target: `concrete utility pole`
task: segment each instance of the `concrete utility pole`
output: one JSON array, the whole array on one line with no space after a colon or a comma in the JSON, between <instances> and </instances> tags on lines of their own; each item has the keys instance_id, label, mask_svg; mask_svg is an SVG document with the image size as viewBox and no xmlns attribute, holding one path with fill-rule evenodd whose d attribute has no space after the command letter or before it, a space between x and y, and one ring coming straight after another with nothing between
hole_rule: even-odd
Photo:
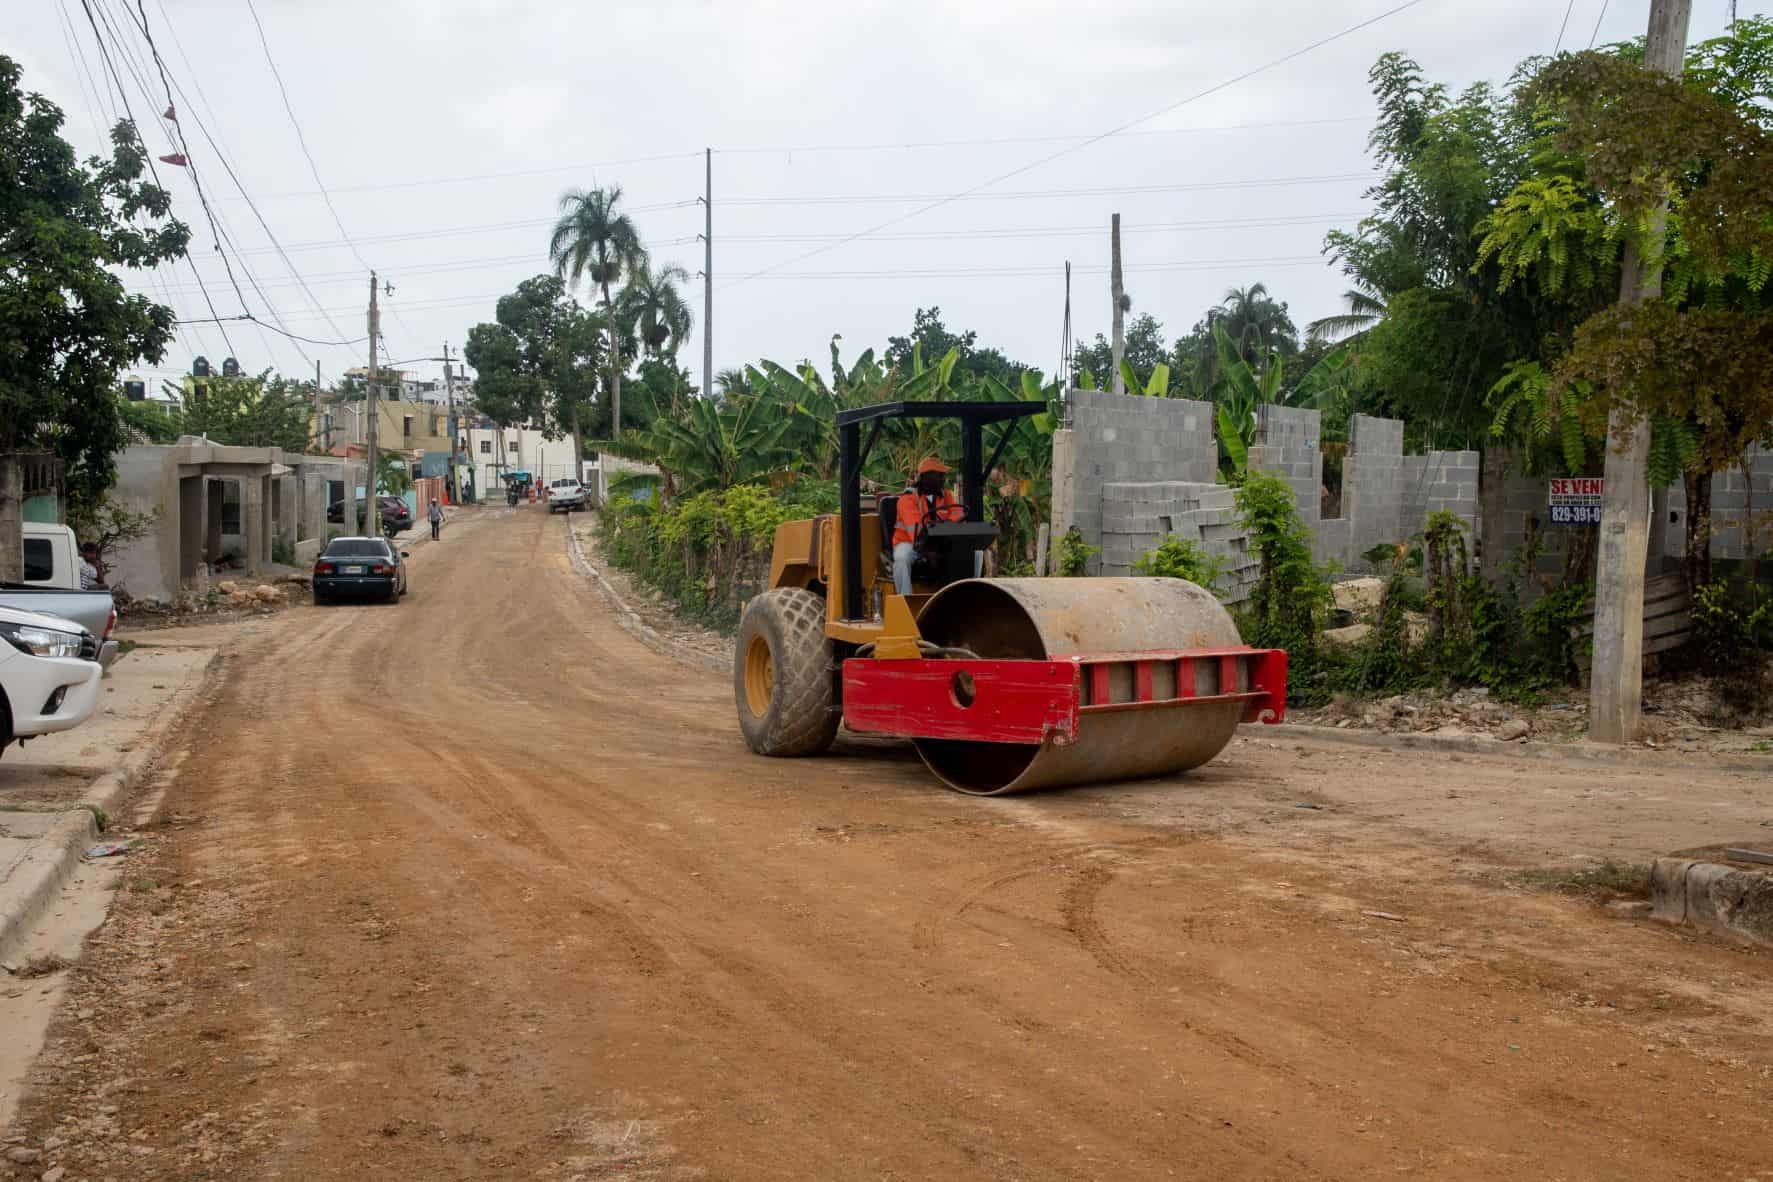
<instances>
[{"instance_id":1,"label":"concrete utility pole","mask_svg":"<svg viewBox=\"0 0 1773 1182\"><path fill-rule=\"evenodd\" d=\"M705 248L704 279L704 380L703 397L710 397L714 392L712 334L713 317L712 254L712 188L711 149L705 148L705 229L703 239Z\"/></svg>"},{"instance_id":2,"label":"concrete utility pole","mask_svg":"<svg viewBox=\"0 0 1773 1182\"><path fill-rule=\"evenodd\" d=\"M321 362L316 358L315 365L315 372L314 411L315 418L314 429L317 446L323 454L326 450L326 433L323 426L321 392Z\"/></svg>"},{"instance_id":3,"label":"concrete utility pole","mask_svg":"<svg viewBox=\"0 0 1773 1182\"><path fill-rule=\"evenodd\" d=\"M1640 418L1633 425L1618 408L1612 411L1608 426L1596 584L1596 609L1591 672L1590 739L1621 744L1636 740L1641 730L1644 583L1648 544L1649 492L1647 470L1650 426ZM1682 70L1692 0L1651 0L1645 66L1678 77ZM1627 238L1622 264L1620 305L1635 306L1661 297L1661 262L1645 258L1636 240ZM1658 209L1646 238L1650 251L1660 252L1666 224L1666 210Z\"/></svg>"},{"instance_id":4,"label":"concrete utility pole","mask_svg":"<svg viewBox=\"0 0 1773 1182\"><path fill-rule=\"evenodd\" d=\"M1111 291L1113 303L1112 312L1112 365L1111 390L1116 394L1126 394L1125 383L1121 368L1124 355L1124 336L1123 315L1125 302L1122 267L1120 224L1120 214L1114 213L1111 222Z\"/></svg>"},{"instance_id":5,"label":"concrete utility pole","mask_svg":"<svg viewBox=\"0 0 1773 1182\"><path fill-rule=\"evenodd\" d=\"M458 449L458 430L455 404L453 393L453 379L449 353L449 346L446 341L443 347L443 364L446 389L449 435L451 444L447 475L447 485L451 504L460 504L459 487L457 475Z\"/></svg>"},{"instance_id":6,"label":"concrete utility pole","mask_svg":"<svg viewBox=\"0 0 1773 1182\"><path fill-rule=\"evenodd\" d=\"M379 333L379 311L376 273L372 271L369 288L368 330L369 336L369 375L365 406L368 417L366 434L368 466L364 510L364 534L369 534L372 521L379 524L378 475L378 414L376 404L376 389L379 378L377 356Z\"/></svg>"}]
</instances>

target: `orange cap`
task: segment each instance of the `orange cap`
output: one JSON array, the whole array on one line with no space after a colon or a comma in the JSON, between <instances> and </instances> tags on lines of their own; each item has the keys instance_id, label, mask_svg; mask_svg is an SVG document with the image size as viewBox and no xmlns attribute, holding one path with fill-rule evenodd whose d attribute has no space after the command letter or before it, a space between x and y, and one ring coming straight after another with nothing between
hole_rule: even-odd
<instances>
[{"instance_id":1,"label":"orange cap","mask_svg":"<svg viewBox=\"0 0 1773 1182\"><path fill-rule=\"evenodd\" d=\"M951 469L935 456L930 456L921 461L915 473L919 476L931 472L947 473Z\"/></svg>"}]
</instances>

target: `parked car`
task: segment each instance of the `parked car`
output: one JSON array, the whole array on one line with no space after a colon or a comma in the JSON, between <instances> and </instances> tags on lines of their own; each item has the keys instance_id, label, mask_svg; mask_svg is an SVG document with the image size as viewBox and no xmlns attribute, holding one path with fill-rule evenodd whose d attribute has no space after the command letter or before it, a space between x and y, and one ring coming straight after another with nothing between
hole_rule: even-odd
<instances>
[{"instance_id":1,"label":"parked car","mask_svg":"<svg viewBox=\"0 0 1773 1182\"><path fill-rule=\"evenodd\" d=\"M547 491L547 504L550 514L557 511L570 513L575 510L582 510L585 506L585 490L580 481L570 478L562 478L551 482Z\"/></svg>"},{"instance_id":2,"label":"parked car","mask_svg":"<svg viewBox=\"0 0 1773 1182\"><path fill-rule=\"evenodd\" d=\"M399 496L383 495L378 498L384 532L391 534L411 529L413 522L411 510ZM332 503L328 508L327 521L334 523L343 523L345 502L341 499ZM356 516L363 525L363 502L359 500L353 502Z\"/></svg>"},{"instance_id":3,"label":"parked car","mask_svg":"<svg viewBox=\"0 0 1773 1182\"><path fill-rule=\"evenodd\" d=\"M117 616L111 591L107 588L81 590L79 571L80 560L74 533L69 527L50 523L27 522L22 525L23 582L0 584L0 606L70 620L99 639L99 661L107 666L114 661L119 647L112 638Z\"/></svg>"},{"instance_id":4,"label":"parked car","mask_svg":"<svg viewBox=\"0 0 1773 1182\"><path fill-rule=\"evenodd\" d=\"M318 604L342 597L377 597L387 602L397 603L407 590L407 574L403 559L408 555L387 539L366 537L341 537L331 540L315 562L311 583L314 601Z\"/></svg>"},{"instance_id":5,"label":"parked car","mask_svg":"<svg viewBox=\"0 0 1773 1182\"><path fill-rule=\"evenodd\" d=\"M94 635L71 620L0 606L0 669L0 748L38 736L70 729L87 720L95 711L102 668L98 661L99 643Z\"/></svg>"}]
</instances>

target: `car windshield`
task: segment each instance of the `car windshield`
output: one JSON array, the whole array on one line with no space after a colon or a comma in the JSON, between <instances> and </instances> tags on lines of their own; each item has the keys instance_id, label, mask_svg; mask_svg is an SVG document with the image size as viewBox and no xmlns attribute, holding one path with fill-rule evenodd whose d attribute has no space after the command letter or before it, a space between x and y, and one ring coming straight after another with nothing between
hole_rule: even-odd
<instances>
[{"instance_id":1,"label":"car windshield","mask_svg":"<svg viewBox=\"0 0 1773 1182\"><path fill-rule=\"evenodd\" d=\"M335 539L327 547L323 557L334 558L373 558L385 560L389 557L389 550L385 543L372 539Z\"/></svg>"}]
</instances>

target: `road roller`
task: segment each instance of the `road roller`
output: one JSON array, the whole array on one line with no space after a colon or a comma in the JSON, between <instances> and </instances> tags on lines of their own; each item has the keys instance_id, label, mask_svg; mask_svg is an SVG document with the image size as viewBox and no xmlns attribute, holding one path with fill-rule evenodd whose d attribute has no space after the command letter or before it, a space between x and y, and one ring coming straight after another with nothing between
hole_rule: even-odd
<instances>
[{"instance_id":1,"label":"road roller","mask_svg":"<svg viewBox=\"0 0 1773 1182\"><path fill-rule=\"evenodd\" d=\"M1244 645L1228 612L1209 591L1184 580L1163 578L978 578L976 557L997 540L997 528L983 519L984 482L1019 420L1045 412L1043 404L1010 402L890 402L838 412L840 512L781 524L774 537L768 588L746 605L735 647L734 686L740 729L752 752L781 757L817 755L830 747L839 730L910 739L934 776L961 793L991 795L1175 773L1204 764L1225 748L1239 722L1279 722L1284 718L1287 654ZM882 496L864 512L862 470L885 422L898 418L959 420L962 520L928 524L908 596L895 592L890 547L897 497ZM985 458L986 429L998 432L995 449Z\"/></svg>"}]
</instances>

